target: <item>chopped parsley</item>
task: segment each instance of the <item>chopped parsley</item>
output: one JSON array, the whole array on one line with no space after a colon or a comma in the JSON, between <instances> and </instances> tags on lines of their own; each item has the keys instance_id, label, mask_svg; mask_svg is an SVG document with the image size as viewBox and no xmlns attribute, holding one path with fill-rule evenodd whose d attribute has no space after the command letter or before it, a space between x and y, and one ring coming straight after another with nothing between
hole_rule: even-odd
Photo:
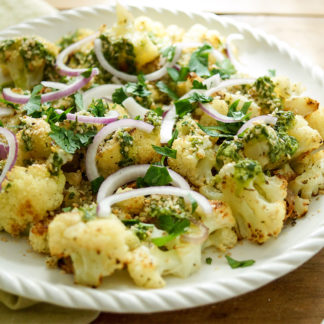
<instances>
[{"instance_id":1,"label":"chopped parsley","mask_svg":"<svg viewBox=\"0 0 324 324\"><path fill-rule=\"evenodd\" d=\"M128 97L125 92L123 88L122 87L117 89L116 89L112 95L112 100L113 102L118 104L122 104L122 102L128 98Z\"/></svg>"},{"instance_id":2,"label":"chopped parsley","mask_svg":"<svg viewBox=\"0 0 324 324\"><path fill-rule=\"evenodd\" d=\"M80 74L82 75L82 76L86 78L89 78L92 72L92 68L90 68Z\"/></svg>"},{"instance_id":3,"label":"chopped parsley","mask_svg":"<svg viewBox=\"0 0 324 324\"><path fill-rule=\"evenodd\" d=\"M227 255L225 256L226 258L228 263L232 269L236 269L236 268L252 266L255 262L256 261L251 259L247 260L239 261L234 259Z\"/></svg>"},{"instance_id":4,"label":"chopped parsley","mask_svg":"<svg viewBox=\"0 0 324 324\"><path fill-rule=\"evenodd\" d=\"M93 115L97 117L104 117L106 110L107 107L102 99L98 99L98 100L92 102L89 108L89 112Z\"/></svg>"},{"instance_id":5,"label":"chopped parsley","mask_svg":"<svg viewBox=\"0 0 324 324\"><path fill-rule=\"evenodd\" d=\"M173 60L175 53L176 47L174 46L170 46L166 48L162 51L162 56L166 58L168 62L171 62Z\"/></svg>"},{"instance_id":6,"label":"chopped parsley","mask_svg":"<svg viewBox=\"0 0 324 324\"><path fill-rule=\"evenodd\" d=\"M173 68L167 68L167 71L170 77L173 81L178 82L185 81L187 78L189 71L189 67L181 67L179 71L177 69Z\"/></svg>"},{"instance_id":7,"label":"chopped parsley","mask_svg":"<svg viewBox=\"0 0 324 324\"><path fill-rule=\"evenodd\" d=\"M236 69L235 68L229 59L224 59L223 61L219 62L218 62L215 64L219 67L217 68L212 70L212 73L215 74L219 74L221 78L221 79L226 80L224 79L229 79L231 76L232 75L236 73Z\"/></svg>"},{"instance_id":8,"label":"chopped parsley","mask_svg":"<svg viewBox=\"0 0 324 324\"><path fill-rule=\"evenodd\" d=\"M205 260L206 264L211 265L212 263L212 258L211 257L207 257Z\"/></svg>"},{"instance_id":9,"label":"chopped parsley","mask_svg":"<svg viewBox=\"0 0 324 324\"><path fill-rule=\"evenodd\" d=\"M199 128L203 131L208 135L212 137L225 138L233 138L233 135L231 134L227 134L219 132L219 126L203 126L198 123Z\"/></svg>"},{"instance_id":10,"label":"chopped parsley","mask_svg":"<svg viewBox=\"0 0 324 324\"><path fill-rule=\"evenodd\" d=\"M237 134L238 131L245 121L247 121L249 118L248 110L251 104L251 102L245 102L242 107L241 110L237 111L237 108L239 104L239 99L238 99L231 104L229 108L227 116L232 117L238 120L238 122L236 123L228 123L218 122L218 125L214 127L214 130L220 132L224 134L231 135L233 136ZM227 136L222 136L225 137Z\"/></svg>"},{"instance_id":11,"label":"chopped parsley","mask_svg":"<svg viewBox=\"0 0 324 324\"><path fill-rule=\"evenodd\" d=\"M14 109L18 109L19 107L19 105L17 104L15 104L2 98L0 98L0 103L2 103L9 107Z\"/></svg>"},{"instance_id":12,"label":"chopped parsley","mask_svg":"<svg viewBox=\"0 0 324 324\"><path fill-rule=\"evenodd\" d=\"M165 147L155 146L157 145L152 145L153 148L157 153L167 157L172 157L170 158L176 159L176 157L177 151L166 146Z\"/></svg>"},{"instance_id":13,"label":"chopped parsley","mask_svg":"<svg viewBox=\"0 0 324 324\"><path fill-rule=\"evenodd\" d=\"M84 133L76 133L71 130L51 124L51 131L49 135L62 149L68 153L75 154L76 150L89 145L96 134L96 131L88 131Z\"/></svg>"},{"instance_id":14,"label":"chopped parsley","mask_svg":"<svg viewBox=\"0 0 324 324\"><path fill-rule=\"evenodd\" d=\"M196 72L198 76L209 76L210 72L208 68L208 57L210 52L212 48L210 44L204 44L204 45L200 47L195 51L192 54L189 61L189 67L190 71L195 72Z\"/></svg>"},{"instance_id":15,"label":"chopped parsley","mask_svg":"<svg viewBox=\"0 0 324 324\"><path fill-rule=\"evenodd\" d=\"M96 211L96 207L95 205L91 205L93 206L81 207L79 209L82 213L83 211L82 221L87 222L96 219L97 216Z\"/></svg>"},{"instance_id":16,"label":"chopped parsley","mask_svg":"<svg viewBox=\"0 0 324 324\"><path fill-rule=\"evenodd\" d=\"M169 143L167 143L169 147L172 147L172 145L174 141L178 136L178 131L179 130L175 129L172 134L172 138L167 142Z\"/></svg>"},{"instance_id":17,"label":"chopped parsley","mask_svg":"<svg viewBox=\"0 0 324 324\"><path fill-rule=\"evenodd\" d=\"M185 232L186 228L190 227L190 221L187 219L180 219L176 217L169 215L160 215L158 218L157 227L162 230L167 231L168 235L156 238L151 239L151 240L155 245L159 247L163 246L180 235Z\"/></svg>"},{"instance_id":18,"label":"chopped parsley","mask_svg":"<svg viewBox=\"0 0 324 324\"><path fill-rule=\"evenodd\" d=\"M179 98L177 94L166 85L163 81L160 81L156 83L156 85L158 88L162 93L166 93L172 100L178 100Z\"/></svg>"},{"instance_id":19,"label":"chopped parsley","mask_svg":"<svg viewBox=\"0 0 324 324\"><path fill-rule=\"evenodd\" d=\"M123 160L119 161L118 165L121 167L129 166L129 165L133 164L134 161L132 160L134 159L129 156L129 150L133 143L133 137L126 131L119 131L117 135L120 142L120 152L122 156L122 159Z\"/></svg>"},{"instance_id":20,"label":"chopped parsley","mask_svg":"<svg viewBox=\"0 0 324 324\"><path fill-rule=\"evenodd\" d=\"M62 208L63 213L64 212L68 212L72 210L72 207L64 207L66 208Z\"/></svg>"},{"instance_id":21,"label":"chopped parsley","mask_svg":"<svg viewBox=\"0 0 324 324\"><path fill-rule=\"evenodd\" d=\"M24 109L27 113L28 116L33 116L31 117L37 118L41 116L41 97L40 93L43 88L43 86L42 85L38 85L34 87L31 93L30 99L24 107Z\"/></svg>"},{"instance_id":22,"label":"chopped parsley","mask_svg":"<svg viewBox=\"0 0 324 324\"><path fill-rule=\"evenodd\" d=\"M136 182L138 188L144 187L155 186L164 186L169 184L173 181L172 180L171 176L170 176L167 168L156 165L151 165L148 169L144 177L139 177Z\"/></svg>"},{"instance_id":23,"label":"chopped parsley","mask_svg":"<svg viewBox=\"0 0 324 324\"><path fill-rule=\"evenodd\" d=\"M84 110L83 100L83 96L81 92L79 91L74 94L74 99L77 110L80 111Z\"/></svg>"},{"instance_id":24,"label":"chopped parsley","mask_svg":"<svg viewBox=\"0 0 324 324\"><path fill-rule=\"evenodd\" d=\"M98 177L92 181L91 182L91 187L92 191L94 194L97 193L101 185L105 179L103 178L105 177L100 176Z\"/></svg>"},{"instance_id":25,"label":"chopped parsley","mask_svg":"<svg viewBox=\"0 0 324 324\"><path fill-rule=\"evenodd\" d=\"M206 103L210 102L214 99L212 97L201 94L197 92L192 93L189 97L176 101L175 104L176 112L179 117L182 117L196 108L196 104L197 102Z\"/></svg>"},{"instance_id":26,"label":"chopped parsley","mask_svg":"<svg viewBox=\"0 0 324 324\"><path fill-rule=\"evenodd\" d=\"M193 85L192 89L204 89L206 90L207 88L208 87L201 82L197 80L195 80L193 81Z\"/></svg>"}]
</instances>

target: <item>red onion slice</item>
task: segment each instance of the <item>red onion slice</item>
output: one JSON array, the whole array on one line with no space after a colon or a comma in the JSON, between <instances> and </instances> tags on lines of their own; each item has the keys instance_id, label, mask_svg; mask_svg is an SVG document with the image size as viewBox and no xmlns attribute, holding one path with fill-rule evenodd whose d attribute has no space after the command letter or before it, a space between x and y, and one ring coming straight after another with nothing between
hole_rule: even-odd
<instances>
[{"instance_id":1,"label":"red onion slice","mask_svg":"<svg viewBox=\"0 0 324 324\"><path fill-rule=\"evenodd\" d=\"M106 85L101 85L90 89L83 93L83 102L84 108L86 111L94 99L95 100L102 98L106 98L111 99L113 94L115 90L121 88L121 86L120 85L110 84L104 84Z\"/></svg>"},{"instance_id":2,"label":"red onion slice","mask_svg":"<svg viewBox=\"0 0 324 324\"><path fill-rule=\"evenodd\" d=\"M184 234L181 236L181 240L182 240L189 243L200 244L202 243L208 238L209 230L201 221L197 221L197 220L193 218L189 220L200 228L201 232L200 235L195 236L197 235Z\"/></svg>"},{"instance_id":3,"label":"red onion slice","mask_svg":"<svg viewBox=\"0 0 324 324\"><path fill-rule=\"evenodd\" d=\"M8 144L9 150L6 163L2 171L0 178L0 187L6 176L7 172L11 170L17 160L18 146L17 140L15 134L5 128L1 127L0 128L0 134L2 134L6 139Z\"/></svg>"},{"instance_id":4,"label":"red onion slice","mask_svg":"<svg viewBox=\"0 0 324 324\"><path fill-rule=\"evenodd\" d=\"M68 87L68 84L58 82L46 81L41 81L41 84L45 87L49 88L56 89L60 90L65 89Z\"/></svg>"},{"instance_id":5,"label":"red onion slice","mask_svg":"<svg viewBox=\"0 0 324 324\"><path fill-rule=\"evenodd\" d=\"M101 142L109 135L118 129L125 128L136 128L148 133L152 132L155 127L151 125L142 121L130 119L122 119L111 123L101 129L96 135L93 140L93 142L88 148L86 156L86 173L89 181L93 181L100 176L96 164L96 156L98 148Z\"/></svg>"},{"instance_id":6,"label":"red onion slice","mask_svg":"<svg viewBox=\"0 0 324 324\"><path fill-rule=\"evenodd\" d=\"M102 42L100 39L96 39L94 43L94 50L98 60L102 67L110 73L115 77L124 80L128 82L137 82L138 80L137 76L126 73L118 70L113 67L105 58L102 51ZM172 67L179 58L181 54L181 48L175 45L176 47L175 53L172 61L167 63L160 69L154 72L144 75L145 79L149 81L154 81L159 79L163 77L167 72L167 67Z\"/></svg>"},{"instance_id":7,"label":"red onion slice","mask_svg":"<svg viewBox=\"0 0 324 324\"><path fill-rule=\"evenodd\" d=\"M96 124L108 124L117 120L120 114L116 111L110 111L106 117L97 117L81 115L68 113L66 116L67 120L76 121L83 123ZM54 110L59 114L61 114L65 111L58 109Z\"/></svg>"},{"instance_id":8,"label":"red onion slice","mask_svg":"<svg viewBox=\"0 0 324 324\"><path fill-rule=\"evenodd\" d=\"M14 115L15 109L8 107L0 107L0 117L6 117Z\"/></svg>"},{"instance_id":9,"label":"red onion slice","mask_svg":"<svg viewBox=\"0 0 324 324\"><path fill-rule=\"evenodd\" d=\"M64 97L72 95L88 83L93 77L99 73L99 70L95 67L88 78L84 77L77 79L77 81L72 84L69 84L66 88L61 90L48 93L41 95L41 103L57 100ZM24 95L18 94L14 92L9 88L3 88L3 95L4 99L8 100L8 101L20 104L25 104L30 100L30 95Z\"/></svg>"},{"instance_id":10,"label":"red onion slice","mask_svg":"<svg viewBox=\"0 0 324 324\"><path fill-rule=\"evenodd\" d=\"M2 160L6 159L9 151L9 147L3 143L0 142L0 159Z\"/></svg>"},{"instance_id":11,"label":"red onion slice","mask_svg":"<svg viewBox=\"0 0 324 324\"><path fill-rule=\"evenodd\" d=\"M212 214L212 207L209 201L202 195L196 192L191 190L181 189L176 187L166 186L158 186L154 187L151 187L136 189L126 192L112 195L99 202L97 209L97 213L99 217L109 217L111 210L111 206L116 203L140 196L146 196L155 194L158 195L168 195L184 197L188 201L190 201L190 197L194 199L202 210L206 215Z\"/></svg>"},{"instance_id":12,"label":"red onion slice","mask_svg":"<svg viewBox=\"0 0 324 324\"><path fill-rule=\"evenodd\" d=\"M135 117L139 116L143 119L148 111L150 110L143 107L135 101L135 99L131 97L130 97L126 99L122 103L124 107L125 107L129 114L131 118L135 118Z\"/></svg>"},{"instance_id":13,"label":"red onion slice","mask_svg":"<svg viewBox=\"0 0 324 324\"><path fill-rule=\"evenodd\" d=\"M222 82L218 85L206 91L205 94L206 96L210 96L216 92L230 87L238 86L248 84L253 84L256 80L256 78L239 78L235 79L232 79L226 80Z\"/></svg>"},{"instance_id":14,"label":"red onion slice","mask_svg":"<svg viewBox=\"0 0 324 324\"><path fill-rule=\"evenodd\" d=\"M73 44L64 49L61 53L58 54L56 62L56 66L59 71L61 75L73 76L77 76L86 71L87 70L86 68L80 69L73 69L65 65L65 61L70 54L77 50L83 45L93 40L97 37L99 36L99 32L95 32L97 33L92 34Z\"/></svg>"},{"instance_id":15,"label":"red onion slice","mask_svg":"<svg viewBox=\"0 0 324 324\"><path fill-rule=\"evenodd\" d=\"M273 125L275 125L277 121L277 117L270 115L262 115L253 118L246 122L238 131L236 135L238 135L245 131L246 129L254 126L255 124L262 123Z\"/></svg>"},{"instance_id":16,"label":"red onion slice","mask_svg":"<svg viewBox=\"0 0 324 324\"><path fill-rule=\"evenodd\" d=\"M239 119L236 119L232 117L229 117L220 113L214 109L208 104L205 104L199 103L200 108L208 115L214 119L221 122L226 123L236 123L240 121Z\"/></svg>"},{"instance_id":17,"label":"red onion slice","mask_svg":"<svg viewBox=\"0 0 324 324\"><path fill-rule=\"evenodd\" d=\"M146 173L150 165L148 164L144 164L142 165L137 165L129 166L119 170L106 178L104 182L100 186L97 196L97 201L98 203L104 199L108 196L112 195L117 189L123 185L135 180L139 177L143 177ZM172 179L171 185L183 189L190 190L190 187L187 181L180 175L172 170L168 168L168 171Z\"/></svg>"},{"instance_id":18,"label":"red onion slice","mask_svg":"<svg viewBox=\"0 0 324 324\"><path fill-rule=\"evenodd\" d=\"M176 120L176 112L175 107L173 104L172 106L166 114L162 121L161 125L160 134L160 142L163 144L167 143L172 138L173 128L175 124Z\"/></svg>"}]
</instances>

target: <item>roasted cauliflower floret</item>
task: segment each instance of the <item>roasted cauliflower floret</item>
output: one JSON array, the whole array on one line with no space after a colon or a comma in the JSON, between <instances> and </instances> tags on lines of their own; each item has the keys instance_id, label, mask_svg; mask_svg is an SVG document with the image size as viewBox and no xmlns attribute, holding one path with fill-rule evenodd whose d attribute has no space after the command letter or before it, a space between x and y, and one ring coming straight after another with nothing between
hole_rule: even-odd
<instances>
[{"instance_id":1,"label":"roasted cauliflower floret","mask_svg":"<svg viewBox=\"0 0 324 324\"><path fill-rule=\"evenodd\" d=\"M324 138L324 126L323 128L324 122L324 107L321 107L320 105L319 109L316 110L310 114L305 117L305 118L309 125L311 127L319 132L322 138Z\"/></svg>"},{"instance_id":2,"label":"roasted cauliflower floret","mask_svg":"<svg viewBox=\"0 0 324 324\"><path fill-rule=\"evenodd\" d=\"M308 97L293 97L287 100L286 99L284 106L284 110L288 110L293 112L298 115L300 115L304 117L312 113L317 110L319 106L319 102L315 100Z\"/></svg>"},{"instance_id":3,"label":"roasted cauliflower floret","mask_svg":"<svg viewBox=\"0 0 324 324\"><path fill-rule=\"evenodd\" d=\"M103 277L111 275L118 269L122 269L129 258L130 247L137 240L130 230L129 232L117 217L112 214L109 218L98 219L94 214L92 218L88 219L85 213L96 213L88 207L85 211L78 210L57 215L49 226L48 237L50 255L60 257L70 257L73 264L74 279L76 283L97 287L99 285Z\"/></svg>"},{"instance_id":4,"label":"roasted cauliflower floret","mask_svg":"<svg viewBox=\"0 0 324 324\"><path fill-rule=\"evenodd\" d=\"M184 278L188 276L199 269L201 264L201 244L178 243L176 248L168 251L163 251L153 245L149 246L145 246L143 245L133 251L128 264L128 272L137 285L147 288L160 288L164 286L165 282L162 277L166 275L173 275Z\"/></svg>"},{"instance_id":5,"label":"roasted cauliflower floret","mask_svg":"<svg viewBox=\"0 0 324 324\"><path fill-rule=\"evenodd\" d=\"M237 229L240 236L258 243L262 243L268 240L271 236L277 236L280 232L282 228L286 213L286 205L284 200L286 196L286 181L275 176L271 177L265 176L262 172L260 164L255 161L246 159L237 163L229 163L223 166L218 175L218 188L222 191L224 201L228 203L231 208L237 223Z\"/></svg>"},{"instance_id":6,"label":"roasted cauliflower floret","mask_svg":"<svg viewBox=\"0 0 324 324\"><path fill-rule=\"evenodd\" d=\"M63 198L63 190L65 182L65 176L60 172L58 176L51 176L45 165L39 165L35 164L27 168L16 166L7 174L7 179L3 182L0 194L0 228L5 230L12 235L17 235L25 230L30 223L35 223L46 217L48 212L56 209L61 205Z\"/></svg>"},{"instance_id":7,"label":"roasted cauliflower floret","mask_svg":"<svg viewBox=\"0 0 324 324\"><path fill-rule=\"evenodd\" d=\"M149 134L137 129L127 130L119 130L117 131L99 147L96 158L100 174L106 177L119 169L119 168L134 164L144 164L158 161L160 157L158 153L156 153L152 147L152 145L160 146L159 128L155 128L152 133Z\"/></svg>"},{"instance_id":8,"label":"roasted cauliflower floret","mask_svg":"<svg viewBox=\"0 0 324 324\"><path fill-rule=\"evenodd\" d=\"M49 253L48 240L48 226L52 219L52 217L50 218L46 218L32 225L29 231L29 242L33 250L39 253Z\"/></svg>"},{"instance_id":9,"label":"roasted cauliflower floret","mask_svg":"<svg viewBox=\"0 0 324 324\"><path fill-rule=\"evenodd\" d=\"M25 165L27 161L34 160L45 160L49 157L51 153L52 140L49 135L51 131L50 125L44 120L39 118L38 119L26 116L24 116L21 120L24 128L17 133L18 148L17 165Z\"/></svg>"},{"instance_id":10,"label":"roasted cauliflower floret","mask_svg":"<svg viewBox=\"0 0 324 324\"><path fill-rule=\"evenodd\" d=\"M168 163L170 168L187 178L196 186L201 186L211 181L212 175L212 169L215 165L215 158L216 156L213 143L210 139L208 135L205 134L189 116L186 116L176 124L179 131L178 138L172 143L172 149L177 150L177 155L176 159L169 158Z\"/></svg>"},{"instance_id":11,"label":"roasted cauliflower floret","mask_svg":"<svg viewBox=\"0 0 324 324\"><path fill-rule=\"evenodd\" d=\"M305 157L303 161L298 165L296 169L300 174L294 180L289 183L289 189L295 194L299 196L304 199L309 199L313 196L318 195L319 191L324 189L324 151L319 151Z\"/></svg>"},{"instance_id":12,"label":"roasted cauliflower floret","mask_svg":"<svg viewBox=\"0 0 324 324\"><path fill-rule=\"evenodd\" d=\"M258 161L264 169L273 169L283 164L292 158L298 149L298 142L293 136L289 136L286 132L278 132L270 126L262 124L255 124L253 127L249 128L245 131L242 139L244 155L248 158Z\"/></svg>"},{"instance_id":13,"label":"roasted cauliflower floret","mask_svg":"<svg viewBox=\"0 0 324 324\"><path fill-rule=\"evenodd\" d=\"M0 42L0 67L5 76L9 76L16 88L30 89L35 85L39 83L43 80L51 77L54 72L55 61L58 50L55 45L39 37L34 36L30 37L20 37L4 40Z\"/></svg>"},{"instance_id":14,"label":"roasted cauliflower floret","mask_svg":"<svg viewBox=\"0 0 324 324\"><path fill-rule=\"evenodd\" d=\"M293 136L297 140L299 145L297 150L295 153L294 158L301 157L314 150L320 147L323 142L323 140L320 134L317 130L310 127L305 119L301 115L296 115L294 124L287 131L288 135Z\"/></svg>"}]
</instances>

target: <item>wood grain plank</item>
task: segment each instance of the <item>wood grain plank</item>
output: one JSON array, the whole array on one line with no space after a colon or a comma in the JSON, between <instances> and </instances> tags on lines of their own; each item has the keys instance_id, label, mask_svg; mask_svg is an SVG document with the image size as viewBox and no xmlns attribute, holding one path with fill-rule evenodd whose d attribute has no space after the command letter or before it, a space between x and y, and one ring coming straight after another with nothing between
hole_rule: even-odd
<instances>
[{"instance_id":1,"label":"wood grain plank","mask_svg":"<svg viewBox=\"0 0 324 324\"><path fill-rule=\"evenodd\" d=\"M132 314L120 314L102 313L92 324L117 323L121 324L126 323L138 324L147 323L161 324L164 323L184 323L188 324L195 323L211 323L224 324L241 323L260 324L274 323L297 324L320 324L324 317L324 249L309 261L298 269L283 277L255 291L233 299L219 303L189 310L144 315Z\"/></svg>"},{"instance_id":2,"label":"wood grain plank","mask_svg":"<svg viewBox=\"0 0 324 324\"><path fill-rule=\"evenodd\" d=\"M209 11L224 14L256 14L289 15L299 15L303 16L307 15L314 16L324 16L324 0L310 0L306 1L294 0L270 0L242 0L212 1L208 0L192 1L187 1L184 6L184 1L164 0L125 0L121 2L139 6L143 5L154 6L160 6L170 8L177 8L196 11ZM111 4L116 2L113 0L47 0L50 4L59 9L65 9L88 5L103 4Z\"/></svg>"}]
</instances>

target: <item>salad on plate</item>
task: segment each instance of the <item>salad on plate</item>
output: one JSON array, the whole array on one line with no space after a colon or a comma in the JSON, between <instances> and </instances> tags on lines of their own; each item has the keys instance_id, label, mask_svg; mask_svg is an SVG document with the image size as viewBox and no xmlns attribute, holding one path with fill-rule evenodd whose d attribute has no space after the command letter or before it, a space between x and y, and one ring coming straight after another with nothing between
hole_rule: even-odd
<instances>
[{"instance_id":1,"label":"salad on plate","mask_svg":"<svg viewBox=\"0 0 324 324\"><path fill-rule=\"evenodd\" d=\"M46 264L73 274L75 283L97 287L103 278L125 268L137 286L148 288L159 288L165 285L165 276L171 275L185 278L198 271L202 263L217 264L217 260L203 257L202 252L211 247L224 254L231 268L253 266L254 260L236 260L230 257L230 249L243 239L262 244L279 235L284 226L290 226L307 213L310 200L324 189L323 111L316 100L303 95L303 87L270 69L267 75L254 75L238 59L234 42L243 38L238 34L222 35L201 25L194 25L187 31L175 25L165 26L144 16L135 18L121 6L117 6L117 22L111 27L101 26L98 31L79 29L52 43L38 36L23 36L0 41L0 65L4 80L0 100L1 141L0 146L0 228L13 236L27 236L33 250L46 256Z\"/></svg>"}]
</instances>

